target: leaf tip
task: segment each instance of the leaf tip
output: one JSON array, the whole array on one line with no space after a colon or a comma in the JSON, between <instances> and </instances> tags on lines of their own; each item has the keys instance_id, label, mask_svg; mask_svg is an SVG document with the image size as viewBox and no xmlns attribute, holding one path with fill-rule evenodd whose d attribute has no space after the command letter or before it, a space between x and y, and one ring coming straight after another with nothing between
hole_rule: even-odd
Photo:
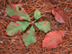
<instances>
[{"instance_id":1,"label":"leaf tip","mask_svg":"<svg viewBox=\"0 0 72 54\"><path fill-rule=\"evenodd\" d=\"M55 11L55 7L54 9L53 7L52 12L55 16L56 15Z\"/></svg>"},{"instance_id":2,"label":"leaf tip","mask_svg":"<svg viewBox=\"0 0 72 54\"><path fill-rule=\"evenodd\" d=\"M25 43L25 46L28 47L28 43Z\"/></svg>"},{"instance_id":3,"label":"leaf tip","mask_svg":"<svg viewBox=\"0 0 72 54\"><path fill-rule=\"evenodd\" d=\"M41 14L39 10L37 8L34 13L34 17L37 21L39 19Z\"/></svg>"},{"instance_id":4,"label":"leaf tip","mask_svg":"<svg viewBox=\"0 0 72 54\"><path fill-rule=\"evenodd\" d=\"M62 33L62 37L64 37L64 35L65 35L67 31L59 31Z\"/></svg>"}]
</instances>

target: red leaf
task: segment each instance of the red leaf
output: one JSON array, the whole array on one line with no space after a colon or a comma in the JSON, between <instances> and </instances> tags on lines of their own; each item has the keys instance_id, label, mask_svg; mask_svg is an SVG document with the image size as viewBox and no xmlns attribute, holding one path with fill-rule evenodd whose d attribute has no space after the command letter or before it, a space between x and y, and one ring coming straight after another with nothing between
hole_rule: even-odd
<instances>
[{"instance_id":1,"label":"red leaf","mask_svg":"<svg viewBox=\"0 0 72 54\"><path fill-rule=\"evenodd\" d=\"M53 15L54 13L55 18L59 23L63 23L67 22L67 17L66 13L60 10L58 10L54 8L52 10Z\"/></svg>"},{"instance_id":2,"label":"red leaf","mask_svg":"<svg viewBox=\"0 0 72 54\"><path fill-rule=\"evenodd\" d=\"M45 46L47 49L52 48L58 47L56 46L62 41L62 37L65 35L66 31L55 31L48 33L45 37L42 44L44 48Z\"/></svg>"}]
</instances>

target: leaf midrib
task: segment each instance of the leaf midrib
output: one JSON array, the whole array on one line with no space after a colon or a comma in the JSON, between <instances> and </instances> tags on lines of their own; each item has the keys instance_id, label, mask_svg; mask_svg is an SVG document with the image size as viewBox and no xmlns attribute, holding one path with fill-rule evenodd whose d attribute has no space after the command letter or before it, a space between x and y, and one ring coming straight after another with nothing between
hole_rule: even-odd
<instances>
[{"instance_id":1,"label":"leaf midrib","mask_svg":"<svg viewBox=\"0 0 72 54\"><path fill-rule=\"evenodd\" d=\"M46 46L47 48L47 45L49 45L51 42L53 42L55 39L62 35L57 36L56 38L53 38L53 40L50 41ZM63 35L63 34L62 34Z\"/></svg>"}]
</instances>

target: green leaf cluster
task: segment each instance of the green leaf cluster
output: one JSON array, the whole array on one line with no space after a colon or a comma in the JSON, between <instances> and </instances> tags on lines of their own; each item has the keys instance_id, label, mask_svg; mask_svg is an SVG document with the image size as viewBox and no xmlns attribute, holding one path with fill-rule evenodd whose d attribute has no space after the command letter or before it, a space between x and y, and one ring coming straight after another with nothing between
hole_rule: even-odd
<instances>
[{"instance_id":1,"label":"green leaf cluster","mask_svg":"<svg viewBox=\"0 0 72 54\"><path fill-rule=\"evenodd\" d=\"M7 25L6 33L7 35L12 36L13 36L22 32L26 30L31 23L29 22L18 21L14 22L10 22L8 26ZM29 15L27 13L26 14L24 9L23 8L20 12L18 5L16 5L12 4L14 5L9 6L11 5L7 5L7 14L12 18L22 20L27 20L32 22L30 19ZM22 39L25 44L26 47L36 42L35 31L34 26L33 28L33 24L30 29L27 31L26 32L25 34L24 32ZM44 21L42 22L37 22L35 23L36 27L46 33L51 30L50 27L50 23L48 21ZM35 10L34 15L35 20L38 20L40 18L41 14L39 10Z\"/></svg>"}]
</instances>

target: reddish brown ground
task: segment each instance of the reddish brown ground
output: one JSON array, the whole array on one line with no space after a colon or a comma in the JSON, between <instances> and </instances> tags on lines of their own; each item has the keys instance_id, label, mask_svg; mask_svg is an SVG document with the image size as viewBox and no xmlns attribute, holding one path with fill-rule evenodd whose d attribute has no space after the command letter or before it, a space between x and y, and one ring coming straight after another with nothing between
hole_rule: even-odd
<instances>
[{"instance_id":1,"label":"reddish brown ground","mask_svg":"<svg viewBox=\"0 0 72 54\"><path fill-rule=\"evenodd\" d=\"M0 54L72 54L72 0L0 0L0 12L1 10L0 15ZM6 30L7 25L8 27L9 22L14 21L18 21L13 19L12 19L7 15L5 13L6 5L8 4L12 4L12 3L16 4L20 4L19 3L23 5L23 6L26 10L30 16L33 21L33 17L35 16L33 16L35 9L41 10L40 11L44 16L40 18L37 22L40 21L49 21L51 25L51 31L60 30L67 30L67 32L64 37L62 41L56 48L52 49L47 49L42 47L42 41L44 38L46 34L40 30L36 27L34 25L34 27L36 31L37 36L37 40L35 44L30 45L29 47L25 47L25 46L22 40L21 41L22 37L22 34L25 32L22 32L22 33L12 37L10 37L5 34ZM56 8L65 12L66 12L66 13L68 17L68 21L64 24L63 22L62 24L57 22L54 17L52 13L51 12L52 8Z\"/></svg>"}]
</instances>

